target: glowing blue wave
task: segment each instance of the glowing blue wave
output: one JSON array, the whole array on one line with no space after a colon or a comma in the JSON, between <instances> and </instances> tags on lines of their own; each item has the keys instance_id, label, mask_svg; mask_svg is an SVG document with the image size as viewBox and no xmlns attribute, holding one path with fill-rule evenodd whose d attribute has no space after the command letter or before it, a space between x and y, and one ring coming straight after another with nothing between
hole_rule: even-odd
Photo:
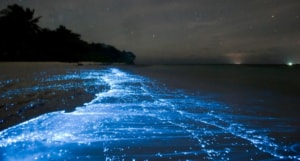
<instances>
[{"instance_id":1,"label":"glowing blue wave","mask_svg":"<svg viewBox=\"0 0 300 161\"><path fill-rule=\"evenodd\" d=\"M108 86L107 90L102 91L96 95L95 99L81 107L77 107L74 112L66 113L62 111L45 114L23 123L0 132L0 148L1 160L7 161L16 160L268 160L284 159L289 160L300 160L299 143L288 145L267 135L275 129L262 127L251 122L259 119L264 120L265 118L250 116L235 115L230 112L230 108L220 103L205 101L197 97L188 96L181 92L170 91L157 85L147 78L129 74L115 68L102 71L85 72L54 77L45 81L77 79L88 80L98 78L94 85ZM270 118L275 123L283 120ZM298 130L292 127L284 127L293 130Z\"/></svg>"}]
</instances>

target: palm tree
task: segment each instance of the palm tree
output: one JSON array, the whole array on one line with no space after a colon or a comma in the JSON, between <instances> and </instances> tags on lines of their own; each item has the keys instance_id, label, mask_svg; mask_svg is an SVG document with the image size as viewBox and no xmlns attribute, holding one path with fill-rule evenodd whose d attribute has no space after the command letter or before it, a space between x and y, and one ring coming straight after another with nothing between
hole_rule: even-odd
<instances>
[{"instance_id":1,"label":"palm tree","mask_svg":"<svg viewBox=\"0 0 300 161\"><path fill-rule=\"evenodd\" d=\"M7 8L0 11L0 22L11 27L22 28L23 31L26 31L35 33L39 31L40 29L38 25L37 24L40 18L41 17L34 17L35 10L33 8L32 10L28 8L24 9L24 8L16 4L12 5L9 5Z\"/></svg>"},{"instance_id":2,"label":"palm tree","mask_svg":"<svg viewBox=\"0 0 300 161\"><path fill-rule=\"evenodd\" d=\"M66 26L60 25L55 31L58 37L59 35L60 39L66 40L79 41L80 39L80 35L76 33L73 32L65 27Z\"/></svg>"},{"instance_id":3,"label":"palm tree","mask_svg":"<svg viewBox=\"0 0 300 161\"><path fill-rule=\"evenodd\" d=\"M0 41L0 53L9 54L12 58L16 57L21 58L26 56L24 55L19 56L21 52L22 53L30 52L31 46L35 40L38 32L40 31L40 27L37 24L40 18L41 17L34 17L35 10L26 8L26 9L16 4L12 5L8 5L7 8L0 11L0 36L1 34Z\"/></svg>"}]
</instances>

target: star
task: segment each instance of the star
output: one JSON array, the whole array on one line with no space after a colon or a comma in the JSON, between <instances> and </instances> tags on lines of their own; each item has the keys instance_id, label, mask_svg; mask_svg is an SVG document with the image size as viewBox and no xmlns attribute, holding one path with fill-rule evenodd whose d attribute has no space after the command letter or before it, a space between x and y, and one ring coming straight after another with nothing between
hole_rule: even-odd
<instances>
[{"instance_id":1,"label":"star","mask_svg":"<svg viewBox=\"0 0 300 161\"><path fill-rule=\"evenodd\" d=\"M265 58L268 58L269 63L277 63L286 64L287 58L292 57L295 64L300 62L300 52L298 40L300 35L299 24L300 19L299 10L300 5L299 0L279 1L272 0L254 1L249 1L241 3L235 3L239 0L215 1L196 0L184 1L179 0L167 1L144 0L140 1L130 0L123 1L111 0L88 0L84 1L76 0L63 1L59 0L43 1L43 3L37 0L0 0L0 10L11 4L16 3L35 10L35 17L41 16L39 25L46 28L55 29L61 24L81 35L83 39L89 42L101 42L110 44L122 50L130 50L136 54L141 64L147 63L149 55L159 64L163 53L170 63L182 63L171 60L175 57L180 57L179 61L187 59L183 61L194 63L206 63L211 60L224 63L232 63L231 59L228 59L227 53L231 53L240 50L243 54L243 63L265 63ZM189 50L183 46L190 44ZM160 51L153 54L152 49ZM196 55L192 58L187 56L189 55ZM178 52L178 56L173 54Z\"/></svg>"}]
</instances>

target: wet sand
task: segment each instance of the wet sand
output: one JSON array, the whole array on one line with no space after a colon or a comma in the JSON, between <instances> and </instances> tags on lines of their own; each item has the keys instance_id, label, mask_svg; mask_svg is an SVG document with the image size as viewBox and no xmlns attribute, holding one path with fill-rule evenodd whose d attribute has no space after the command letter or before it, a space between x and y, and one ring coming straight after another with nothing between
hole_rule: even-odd
<instances>
[{"instance_id":1,"label":"wet sand","mask_svg":"<svg viewBox=\"0 0 300 161\"><path fill-rule=\"evenodd\" d=\"M95 68L102 69L107 67L97 64L93 64L87 63L83 66L79 66L75 63L71 63L41 62L37 63L25 62L11 62L9 63L0 63L0 82L1 80L0 89L0 131L4 129L35 117L45 113L56 111L72 111L75 107L82 106L84 102L88 102L94 98L97 91L86 92L86 87L79 85L83 83L81 79L75 79L70 82L59 81L47 82L41 82L41 80L45 80L55 75L62 75L71 72L78 72L81 70ZM55 87L44 90L38 90L41 88L52 85L56 85L59 87L63 86L64 84L74 86L67 89L59 88L61 89L56 89ZM7 96L3 95L11 91L15 93ZM37 88L30 91L25 89L30 88L31 87Z\"/></svg>"}]
</instances>

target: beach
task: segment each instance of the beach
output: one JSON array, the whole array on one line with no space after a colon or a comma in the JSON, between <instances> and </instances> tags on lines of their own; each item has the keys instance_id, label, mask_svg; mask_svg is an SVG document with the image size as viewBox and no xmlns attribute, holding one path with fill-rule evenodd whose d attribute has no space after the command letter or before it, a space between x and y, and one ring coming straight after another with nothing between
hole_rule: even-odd
<instances>
[{"instance_id":1,"label":"beach","mask_svg":"<svg viewBox=\"0 0 300 161\"><path fill-rule=\"evenodd\" d=\"M300 126L299 111L300 71L299 67L277 66L200 65L158 65L154 66L144 65L131 66L121 65L105 65L94 63L29 63L0 63L0 87L1 91L0 118L1 122L0 145L3 160L10 160L22 158L41 160L45 159L64 160L72 160L76 159L85 160L120 160L124 159L137 160L276 160L299 160L300 150ZM22 146L34 147L30 150L25 150ZM12 155L14 151L18 151L22 149L18 155Z\"/></svg>"},{"instance_id":2,"label":"beach","mask_svg":"<svg viewBox=\"0 0 300 161\"><path fill-rule=\"evenodd\" d=\"M23 63L14 62L10 63L0 63L1 82L0 86L1 92L0 116L1 120L0 129L2 130L16 124L30 119L45 113L50 112L63 110L70 111L74 110L74 108L94 98L96 91L91 90L87 92L81 86L83 80L78 79L74 79L69 82L62 80L48 80L51 76L67 74L69 72L78 72L82 69L76 65L78 64L66 63L49 63L45 62L35 63L27 62Z\"/></svg>"}]
</instances>

